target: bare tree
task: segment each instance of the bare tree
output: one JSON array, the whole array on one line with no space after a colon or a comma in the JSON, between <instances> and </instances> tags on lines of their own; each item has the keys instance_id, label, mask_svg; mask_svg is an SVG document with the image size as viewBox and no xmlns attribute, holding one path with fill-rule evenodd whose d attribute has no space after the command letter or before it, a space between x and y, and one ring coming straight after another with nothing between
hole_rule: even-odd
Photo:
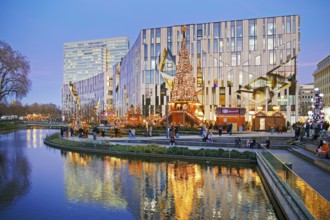
<instances>
[{"instance_id":1,"label":"bare tree","mask_svg":"<svg viewBox=\"0 0 330 220\"><path fill-rule=\"evenodd\" d=\"M5 101L8 95L15 95L15 99L20 99L26 96L31 86L31 82L28 77L30 71L30 67L29 62L25 56L16 51L13 51L9 44L5 42L0 40L0 102Z\"/></svg>"}]
</instances>

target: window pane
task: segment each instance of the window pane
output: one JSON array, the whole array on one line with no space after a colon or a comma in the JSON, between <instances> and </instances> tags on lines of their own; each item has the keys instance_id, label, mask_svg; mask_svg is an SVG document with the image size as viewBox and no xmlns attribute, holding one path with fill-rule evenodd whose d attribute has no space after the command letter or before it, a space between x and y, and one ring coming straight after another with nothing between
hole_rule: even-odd
<instances>
[{"instance_id":1,"label":"window pane","mask_svg":"<svg viewBox=\"0 0 330 220\"><path fill-rule=\"evenodd\" d=\"M255 57L255 65L261 65L261 56L259 55Z\"/></svg>"},{"instance_id":2,"label":"window pane","mask_svg":"<svg viewBox=\"0 0 330 220\"><path fill-rule=\"evenodd\" d=\"M231 23L231 37L234 38L235 36L235 23L233 20Z\"/></svg>"},{"instance_id":3,"label":"window pane","mask_svg":"<svg viewBox=\"0 0 330 220\"><path fill-rule=\"evenodd\" d=\"M218 40L216 39L214 39L213 44L213 52L216 53L218 52Z\"/></svg>"},{"instance_id":4,"label":"window pane","mask_svg":"<svg viewBox=\"0 0 330 220\"><path fill-rule=\"evenodd\" d=\"M292 17L288 16L286 18L286 33L291 33L291 18Z\"/></svg>"},{"instance_id":5,"label":"window pane","mask_svg":"<svg viewBox=\"0 0 330 220\"><path fill-rule=\"evenodd\" d=\"M220 52L223 52L223 40L221 38L219 43L220 45Z\"/></svg>"},{"instance_id":6,"label":"window pane","mask_svg":"<svg viewBox=\"0 0 330 220\"><path fill-rule=\"evenodd\" d=\"M256 20L249 20L249 36L256 36Z\"/></svg>"},{"instance_id":7,"label":"window pane","mask_svg":"<svg viewBox=\"0 0 330 220\"><path fill-rule=\"evenodd\" d=\"M220 23L213 23L213 27L214 33L213 34L214 38L219 38L219 29L220 31L219 27Z\"/></svg>"},{"instance_id":8,"label":"window pane","mask_svg":"<svg viewBox=\"0 0 330 220\"><path fill-rule=\"evenodd\" d=\"M268 40L268 50L273 50L274 48L274 39L271 37L269 37Z\"/></svg>"},{"instance_id":9,"label":"window pane","mask_svg":"<svg viewBox=\"0 0 330 220\"><path fill-rule=\"evenodd\" d=\"M242 21L237 21L237 37L243 37L243 26Z\"/></svg>"},{"instance_id":10,"label":"window pane","mask_svg":"<svg viewBox=\"0 0 330 220\"><path fill-rule=\"evenodd\" d=\"M237 41L237 51L242 51L243 49L243 39L242 38L238 38Z\"/></svg>"},{"instance_id":11,"label":"window pane","mask_svg":"<svg viewBox=\"0 0 330 220\"><path fill-rule=\"evenodd\" d=\"M235 50L235 38L231 38L231 51L234 52Z\"/></svg>"},{"instance_id":12,"label":"window pane","mask_svg":"<svg viewBox=\"0 0 330 220\"><path fill-rule=\"evenodd\" d=\"M231 57L232 57L231 62L231 66L236 66L236 54L232 54Z\"/></svg>"},{"instance_id":13,"label":"window pane","mask_svg":"<svg viewBox=\"0 0 330 220\"><path fill-rule=\"evenodd\" d=\"M255 50L256 45L255 44L255 39L254 38L250 38L249 41L249 50L251 51Z\"/></svg>"}]
</instances>

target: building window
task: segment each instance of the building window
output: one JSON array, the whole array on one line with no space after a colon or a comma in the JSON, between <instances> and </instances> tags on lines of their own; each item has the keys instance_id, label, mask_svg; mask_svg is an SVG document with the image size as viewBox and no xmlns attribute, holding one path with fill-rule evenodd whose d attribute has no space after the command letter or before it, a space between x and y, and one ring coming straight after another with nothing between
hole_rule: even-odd
<instances>
[{"instance_id":1,"label":"building window","mask_svg":"<svg viewBox=\"0 0 330 220\"><path fill-rule=\"evenodd\" d=\"M155 69L156 67L156 62L154 57L152 58L151 59L151 69Z\"/></svg>"},{"instance_id":2,"label":"building window","mask_svg":"<svg viewBox=\"0 0 330 220\"><path fill-rule=\"evenodd\" d=\"M145 45L146 41L146 30L143 30L143 42Z\"/></svg>"},{"instance_id":3,"label":"building window","mask_svg":"<svg viewBox=\"0 0 330 220\"><path fill-rule=\"evenodd\" d=\"M219 44L220 52L222 53L224 48L223 41L223 39L220 39Z\"/></svg>"},{"instance_id":4,"label":"building window","mask_svg":"<svg viewBox=\"0 0 330 220\"><path fill-rule=\"evenodd\" d=\"M241 70L239 73L239 85L243 85L243 73Z\"/></svg>"},{"instance_id":5,"label":"building window","mask_svg":"<svg viewBox=\"0 0 330 220\"><path fill-rule=\"evenodd\" d=\"M235 52L235 38L231 38L231 51L234 52Z\"/></svg>"},{"instance_id":6,"label":"building window","mask_svg":"<svg viewBox=\"0 0 330 220\"><path fill-rule=\"evenodd\" d=\"M254 51L256 47L256 39L254 37L250 37L249 40L249 51Z\"/></svg>"},{"instance_id":7,"label":"building window","mask_svg":"<svg viewBox=\"0 0 330 220\"><path fill-rule=\"evenodd\" d=\"M275 35L275 25L274 20L276 19L272 18L268 18L267 21L267 25L268 23L267 28L268 26L267 31L267 35Z\"/></svg>"},{"instance_id":8,"label":"building window","mask_svg":"<svg viewBox=\"0 0 330 220\"><path fill-rule=\"evenodd\" d=\"M150 56L153 57L155 56L154 51L154 44L151 44L150 49Z\"/></svg>"},{"instance_id":9,"label":"building window","mask_svg":"<svg viewBox=\"0 0 330 220\"><path fill-rule=\"evenodd\" d=\"M282 45L283 43L283 38L282 34L279 34L278 37L278 46Z\"/></svg>"},{"instance_id":10,"label":"building window","mask_svg":"<svg viewBox=\"0 0 330 220\"><path fill-rule=\"evenodd\" d=\"M172 29L173 28L169 27L167 29L167 42L172 42Z\"/></svg>"},{"instance_id":11,"label":"building window","mask_svg":"<svg viewBox=\"0 0 330 220\"><path fill-rule=\"evenodd\" d=\"M243 39L241 38L237 38L237 51L239 52L243 51Z\"/></svg>"},{"instance_id":12,"label":"building window","mask_svg":"<svg viewBox=\"0 0 330 220\"><path fill-rule=\"evenodd\" d=\"M213 58L213 66L216 67L218 66L218 59L217 58Z\"/></svg>"},{"instance_id":13,"label":"building window","mask_svg":"<svg viewBox=\"0 0 330 220\"><path fill-rule=\"evenodd\" d=\"M151 31L151 35L150 33L151 37L151 43L154 43L154 29L149 30Z\"/></svg>"},{"instance_id":14,"label":"building window","mask_svg":"<svg viewBox=\"0 0 330 220\"><path fill-rule=\"evenodd\" d=\"M221 23L213 23L213 37L215 38L219 38L220 34L220 26L219 28L220 24Z\"/></svg>"},{"instance_id":15,"label":"building window","mask_svg":"<svg viewBox=\"0 0 330 220\"><path fill-rule=\"evenodd\" d=\"M241 38L242 36L243 38L243 22L241 21L237 21L236 25L238 26L236 26L237 30L237 37Z\"/></svg>"},{"instance_id":16,"label":"building window","mask_svg":"<svg viewBox=\"0 0 330 220\"><path fill-rule=\"evenodd\" d=\"M159 57L160 55L160 43L156 43L156 56Z\"/></svg>"},{"instance_id":17,"label":"building window","mask_svg":"<svg viewBox=\"0 0 330 220\"><path fill-rule=\"evenodd\" d=\"M288 16L286 18L286 33L290 34L291 32L291 18L292 17Z\"/></svg>"},{"instance_id":18,"label":"building window","mask_svg":"<svg viewBox=\"0 0 330 220\"><path fill-rule=\"evenodd\" d=\"M197 42L197 53L200 54L201 52L201 42L199 39Z\"/></svg>"},{"instance_id":19,"label":"building window","mask_svg":"<svg viewBox=\"0 0 330 220\"><path fill-rule=\"evenodd\" d=\"M202 54L202 67L206 67L206 54L204 51Z\"/></svg>"},{"instance_id":20,"label":"building window","mask_svg":"<svg viewBox=\"0 0 330 220\"><path fill-rule=\"evenodd\" d=\"M158 29L157 27L156 32L156 43L160 43L161 32L159 27Z\"/></svg>"},{"instance_id":21,"label":"building window","mask_svg":"<svg viewBox=\"0 0 330 220\"><path fill-rule=\"evenodd\" d=\"M255 65L259 66L260 64L261 66L261 55L259 55L255 57Z\"/></svg>"},{"instance_id":22,"label":"building window","mask_svg":"<svg viewBox=\"0 0 330 220\"><path fill-rule=\"evenodd\" d=\"M236 55L236 53L235 53L231 55L231 66L236 66L237 62Z\"/></svg>"},{"instance_id":23,"label":"building window","mask_svg":"<svg viewBox=\"0 0 330 220\"><path fill-rule=\"evenodd\" d=\"M218 39L214 39L213 42L213 51L214 53L218 53Z\"/></svg>"},{"instance_id":24,"label":"building window","mask_svg":"<svg viewBox=\"0 0 330 220\"><path fill-rule=\"evenodd\" d=\"M198 24L197 27L197 39L200 39L201 41L203 33L202 27L202 24Z\"/></svg>"},{"instance_id":25,"label":"building window","mask_svg":"<svg viewBox=\"0 0 330 220\"><path fill-rule=\"evenodd\" d=\"M144 59L147 60L148 58L148 45L146 44L144 44Z\"/></svg>"},{"instance_id":26,"label":"building window","mask_svg":"<svg viewBox=\"0 0 330 220\"><path fill-rule=\"evenodd\" d=\"M153 80L154 82L153 75L153 71L152 70L148 70L147 72L146 70L146 78L145 83L148 84L153 84L154 83Z\"/></svg>"},{"instance_id":27,"label":"building window","mask_svg":"<svg viewBox=\"0 0 330 220\"><path fill-rule=\"evenodd\" d=\"M274 38L270 36L269 38L268 36L268 50L273 50L274 48Z\"/></svg>"},{"instance_id":28,"label":"building window","mask_svg":"<svg viewBox=\"0 0 330 220\"><path fill-rule=\"evenodd\" d=\"M274 65L276 62L276 57L274 51L270 51L269 54L269 63L270 65Z\"/></svg>"},{"instance_id":29,"label":"building window","mask_svg":"<svg viewBox=\"0 0 330 220\"><path fill-rule=\"evenodd\" d=\"M253 20L249 20L249 36L256 36L257 31L256 30L256 21L254 18Z\"/></svg>"},{"instance_id":30,"label":"building window","mask_svg":"<svg viewBox=\"0 0 330 220\"><path fill-rule=\"evenodd\" d=\"M235 21L232 21L231 24L231 38L235 38Z\"/></svg>"},{"instance_id":31,"label":"building window","mask_svg":"<svg viewBox=\"0 0 330 220\"><path fill-rule=\"evenodd\" d=\"M233 73L231 69L229 72L228 70L227 76L227 80L233 82Z\"/></svg>"},{"instance_id":32,"label":"building window","mask_svg":"<svg viewBox=\"0 0 330 220\"><path fill-rule=\"evenodd\" d=\"M286 43L286 49L291 49L291 42L290 41Z\"/></svg>"}]
</instances>

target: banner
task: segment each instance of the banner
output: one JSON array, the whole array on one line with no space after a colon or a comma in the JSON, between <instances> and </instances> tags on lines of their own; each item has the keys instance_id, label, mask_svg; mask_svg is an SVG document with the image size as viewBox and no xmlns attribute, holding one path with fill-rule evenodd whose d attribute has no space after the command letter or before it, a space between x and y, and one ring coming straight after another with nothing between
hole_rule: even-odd
<instances>
[{"instance_id":1,"label":"banner","mask_svg":"<svg viewBox=\"0 0 330 220\"><path fill-rule=\"evenodd\" d=\"M246 113L246 109L244 108L230 108L218 107L220 108L216 108L216 114L219 115L244 115Z\"/></svg>"}]
</instances>

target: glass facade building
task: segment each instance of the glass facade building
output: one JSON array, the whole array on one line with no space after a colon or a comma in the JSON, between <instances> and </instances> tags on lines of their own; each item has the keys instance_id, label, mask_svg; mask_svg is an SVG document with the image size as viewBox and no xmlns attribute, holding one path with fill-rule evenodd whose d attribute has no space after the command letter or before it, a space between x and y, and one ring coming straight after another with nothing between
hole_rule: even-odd
<instances>
[{"instance_id":1,"label":"glass facade building","mask_svg":"<svg viewBox=\"0 0 330 220\"><path fill-rule=\"evenodd\" d=\"M89 94L98 94L99 87L104 89L102 95L95 95L96 100L91 100L90 97L85 99L87 100L96 102L100 97L105 106L113 104L113 98L112 94L113 90L113 65L119 62L127 53L129 49L129 37L117 37L113 38L65 43L64 46L64 75L62 91L62 105L64 116L74 104L69 101L73 98L69 98L70 94L68 88L68 84L71 82L75 84L88 84L92 81L95 81L95 77L103 76L102 85L92 86L94 85L89 85ZM97 91L93 91L94 87ZM79 96L81 93L77 92Z\"/></svg>"},{"instance_id":2,"label":"glass facade building","mask_svg":"<svg viewBox=\"0 0 330 220\"><path fill-rule=\"evenodd\" d=\"M96 109L96 113L100 114L102 110L103 110L105 106L104 99L104 74L102 73L97 75L83 80L77 81L72 83L74 86L78 94L80 102L80 110L77 103L77 102L71 93L69 87L69 83L63 85L62 92L64 95L63 100L66 105L62 107L62 115L71 118L79 112L79 115L86 115L88 110L89 111L93 110L98 104L98 108Z\"/></svg>"},{"instance_id":3,"label":"glass facade building","mask_svg":"<svg viewBox=\"0 0 330 220\"><path fill-rule=\"evenodd\" d=\"M312 108L313 102L311 101L314 97L314 83L309 83L311 84L300 85L299 88L298 96L299 108L299 116L303 116L307 117L308 116L308 112L313 110Z\"/></svg>"},{"instance_id":4,"label":"glass facade building","mask_svg":"<svg viewBox=\"0 0 330 220\"><path fill-rule=\"evenodd\" d=\"M198 97L205 119L214 120L216 116L216 107L241 107L246 108L246 119L250 120L258 106L271 110L271 106L278 105L289 121L294 122L298 117L296 82L296 60L300 47L300 17L296 15L283 16L193 24L185 24L173 26L145 29L141 30L136 41L126 56L114 68L114 74L115 82L113 86L115 105L120 117L126 114L131 105L136 106L140 105L144 117L153 114L165 115L166 96L170 94L170 82L176 74L176 66L178 61L180 46L182 39L181 27L186 26L186 38L190 61L192 65ZM267 79L270 75L278 77L286 85L277 90L273 90L272 99L262 102L253 101L248 95L245 96L237 92L242 88L260 82L256 79L264 79L265 86L274 87L267 85Z\"/></svg>"},{"instance_id":5,"label":"glass facade building","mask_svg":"<svg viewBox=\"0 0 330 220\"><path fill-rule=\"evenodd\" d=\"M324 95L323 100L326 107L330 107L329 104L330 106L330 55L328 56L320 62L318 63L317 68L313 75L314 77L314 82L315 88L319 88L321 93L325 94Z\"/></svg>"}]
</instances>

